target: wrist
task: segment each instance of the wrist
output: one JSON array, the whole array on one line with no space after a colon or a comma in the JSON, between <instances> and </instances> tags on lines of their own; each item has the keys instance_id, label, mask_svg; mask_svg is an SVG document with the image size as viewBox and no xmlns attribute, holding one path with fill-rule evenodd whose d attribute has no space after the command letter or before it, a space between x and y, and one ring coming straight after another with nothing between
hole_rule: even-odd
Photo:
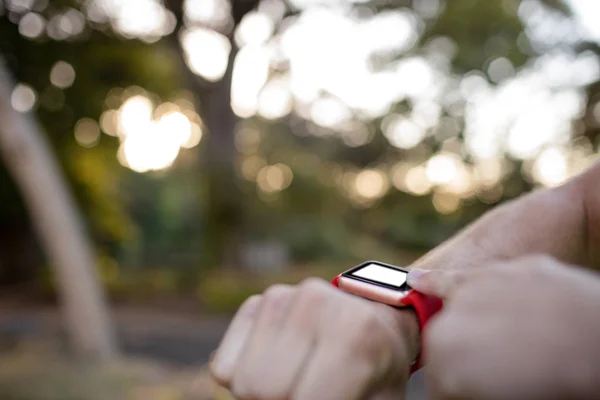
<instances>
[{"instance_id":1,"label":"wrist","mask_svg":"<svg viewBox=\"0 0 600 400\"><path fill-rule=\"evenodd\" d=\"M416 361L421 351L421 337L418 316L414 309L410 308L406 308L398 311L401 315L402 333L411 363Z\"/></svg>"},{"instance_id":2,"label":"wrist","mask_svg":"<svg viewBox=\"0 0 600 400\"><path fill-rule=\"evenodd\" d=\"M417 314L413 308L396 308L382 304L377 305L388 324L394 332L394 337L401 341L406 352L406 356L410 365L417 360L420 352L420 342L421 344L419 322Z\"/></svg>"}]
</instances>

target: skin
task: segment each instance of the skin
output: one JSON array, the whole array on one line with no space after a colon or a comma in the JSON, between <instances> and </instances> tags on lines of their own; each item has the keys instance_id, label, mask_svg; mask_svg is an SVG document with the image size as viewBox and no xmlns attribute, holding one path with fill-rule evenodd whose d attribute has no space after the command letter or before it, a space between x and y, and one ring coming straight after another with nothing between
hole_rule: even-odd
<instances>
[{"instance_id":1,"label":"skin","mask_svg":"<svg viewBox=\"0 0 600 400\"><path fill-rule=\"evenodd\" d=\"M231 390L237 399L269 399L387 400L398 399L398 393L404 392L411 361L416 358L418 346L418 324L411 310L399 311L385 305L369 301L347 294L320 280L310 279L297 286L275 285L260 296L252 297L245 302L234 318L211 364L211 372L218 382Z\"/></svg>"},{"instance_id":2,"label":"skin","mask_svg":"<svg viewBox=\"0 0 600 400\"><path fill-rule=\"evenodd\" d=\"M598 270L600 258L600 170L600 163L589 170L561 187L536 192L500 207L488 214L454 238L416 262L408 278L410 286L424 293L447 299L443 313L430 324L424 339L428 357L428 382L435 399L499 399L512 398L545 399L598 398L600 377L600 348L597 344L600 330L597 307L600 302L600 276L572 265L577 263ZM543 253L547 256L521 258L531 253Z\"/></svg>"},{"instance_id":3,"label":"skin","mask_svg":"<svg viewBox=\"0 0 600 400\"><path fill-rule=\"evenodd\" d=\"M416 270L445 270L449 271L476 268L501 261L505 261L529 254L546 254L568 263L598 268L600 264L600 187L600 161L587 171L560 187L537 191L496 208L488 213L454 237L427 254L410 267ZM429 288L429 277L417 280L419 273L409 275L410 283L419 290L430 292L435 288Z\"/></svg>"},{"instance_id":4,"label":"skin","mask_svg":"<svg viewBox=\"0 0 600 400\"><path fill-rule=\"evenodd\" d=\"M238 311L211 364L211 371L216 380L230 389L238 399L269 400L358 399L398 399L404 391L410 364L419 352L418 323L411 310L397 310L343 293L322 281L310 280L297 286L276 286L267 290L263 295L250 298ZM447 289L460 287L461 275L469 271L496 270L508 266L507 262L528 254L545 253L565 263L596 267L600 264L600 192L600 162L585 173L558 188L537 191L495 209L456 236L415 263L408 282L421 292L449 296ZM426 338L429 344L427 354L432 363L438 348L450 355L452 351L438 344L445 336L438 334ZM452 382L447 388L442 384L432 384L438 398L453 399L458 391ZM576 313L560 309L566 314L543 320L551 327L557 326L556 321ZM555 307L556 300L547 299L538 311ZM579 323L590 320L587 309L581 307ZM455 322L448 326L470 339ZM490 343L499 348L508 348L510 343ZM574 279L571 290L576 291L581 279ZM490 299L488 312L494 312L496 305ZM435 381L438 372L429 373L431 383ZM456 362L451 366L440 361L444 369L453 369ZM496 283L506 289L506 280ZM514 294L525 297L525 289ZM543 376L532 374L532 382ZM457 339L451 345L459 347L461 342ZM514 318L504 309L505 318ZM522 270L529 264L519 262ZM431 270L444 274L424 273ZM571 340L571 347L580 342ZM528 287L535 286L530 278ZM580 332L585 325L581 325L576 332Z\"/></svg>"},{"instance_id":5,"label":"skin","mask_svg":"<svg viewBox=\"0 0 600 400\"><path fill-rule=\"evenodd\" d=\"M446 299L444 312L431 321L424 339L427 350L427 379L432 399L490 400L517 399L539 400L568 399L597 399L600 392L600 320L597 316L600 302L600 276L596 273L565 264L547 256L530 256L480 269L450 273L443 271L431 272L435 279L443 280L451 273L449 281L438 294Z\"/></svg>"}]
</instances>

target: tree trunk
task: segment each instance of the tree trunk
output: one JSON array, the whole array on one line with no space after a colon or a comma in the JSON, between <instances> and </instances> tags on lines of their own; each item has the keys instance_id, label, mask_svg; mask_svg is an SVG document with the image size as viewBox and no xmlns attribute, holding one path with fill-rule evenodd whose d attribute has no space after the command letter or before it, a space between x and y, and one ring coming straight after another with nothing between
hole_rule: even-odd
<instances>
[{"instance_id":1,"label":"tree trunk","mask_svg":"<svg viewBox=\"0 0 600 400\"><path fill-rule=\"evenodd\" d=\"M233 68L237 50L233 36L235 29L245 15L257 6L259 0L232 0L233 27L229 36L232 46L228 67L225 75L219 82L211 83L192 73L185 62L184 50L178 40L176 34L172 36L172 43L179 55L179 60L188 85L200 102L199 113L208 132L204 139L202 158L202 172L207 184L204 212L204 237L202 249L203 260L208 266L224 267L241 266L243 259L241 254L244 242L244 233L245 215L243 194L239 186L235 166L238 153L235 144L235 132L238 119L231 108L231 92ZM183 0L166 0L165 4L175 14L177 21L176 33L184 27Z\"/></svg>"},{"instance_id":2,"label":"tree trunk","mask_svg":"<svg viewBox=\"0 0 600 400\"><path fill-rule=\"evenodd\" d=\"M32 115L18 113L11 107L12 80L2 58L0 58L0 152L8 170L17 185L26 204L33 225L50 263L54 269L62 304L66 327L73 349L78 356L103 361L114 357L117 353L113 330L99 281L90 243L84 230L73 199L58 165L44 136Z\"/></svg>"},{"instance_id":3,"label":"tree trunk","mask_svg":"<svg viewBox=\"0 0 600 400\"><path fill-rule=\"evenodd\" d=\"M231 107L231 86L234 60L237 52L233 44L226 75L212 88L197 92L208 133L205 140L202 165L207 173L206 177L208 185L205 213L204 253L209 264L215 266L234 267L242 265L241 251L243 244L244 206L244 201L235 170L236 157L238 153L235 144L235 135L237 119Z\"/></svg>"}]
</instances>

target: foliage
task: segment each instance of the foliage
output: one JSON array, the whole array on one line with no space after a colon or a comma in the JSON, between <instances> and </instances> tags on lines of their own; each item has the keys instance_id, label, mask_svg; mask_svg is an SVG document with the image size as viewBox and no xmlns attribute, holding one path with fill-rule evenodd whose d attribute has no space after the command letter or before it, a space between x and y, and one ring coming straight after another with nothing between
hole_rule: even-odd
<instances>
[{"instance_id":1,"label":"foliage","mask_svg":"<svg viewBox=\"0 0 600 400\"><path fill-rule=\"evenodd\" d=\"M116 156L120 139L102 133L97 144L87 149L78 144L73 136L76 122L85 117L98 121L105 110L120 108L127 88L136 87L157 104L186 97L205 119L217 106L213 85L195 76L186 65L176 29L187 27L180 1L165 2L177 19L174 32L152 39L125 35L107 21L101 22L86 19L83 33L59 41L44 35L32 40L19 33L19 13L7 12L0 19L0 52L7 61L19 82L29 85L39 94L35 111L73 187L102 262L108 259L117 273L111 278L101 272L115 296L130 292L152 297L153 293L194 289L203 270L216 267L203 262L205 243L217 233L208 226L209 200L217 167L206 162L208 149L204 138L199 147L184 151L168 170L139 174L121 166ZM434 207L435 193L416 195L392 188L383 196L367 202L358 201L347 193L342 180L370 168L390 174L397 162L424 163L449 144L434 128L419 145L405 150L391 145L383 132L385 117L362 118L350 133L363 129L369 140L357 146L337 130L325 128L298 111L274 120L254 116L238 122L235 132L204 131L205 137L235 135L235 161L226 166L234 175L239 192L232 200L244 210L239 226L222 226L223 231L241 228L244 242L280 241L290 252L291 263L325 262L347 264L364 258L402 259L402 248L419 252L436 245L493 206L533 188L536 183L520 172L531 168L531 163L508 159L500 196L486 196L485 190L461 201L461 206L445 215ZM459 80L473 71L493 88L495 84L486 72L491 61L503 56L518 70L536 57L523 19L519 15L520 0L456 0L435 2L441 5L439 14L421 18L419 43L402 54L379 54L373 58L373 69L385 70L400 59L427 54L434 39L447 38L445 43L456 50L450 58L449 72ZM8 236L1 226L12 232L14 226L28 226L28 217L5 170L0 167L0 235ZM243 165L252 156L266 166L284 164L290 168L294 179L285 190L268 193L261 189L256 176L244 176ZM201 285L208 303L237 303L256 287L239 287L226 280ZM367 16L387 10L411 10L418 16L418 2L399 0L347 5L350 12ZM594 142L600 131L600 123L594 122L594 107L599 99L600 87L596 84L588 87L588 108L575 130ZM48 82L50 71L59 59L68 62L77 73L73 86L62 89ZM37 10L47 20L71 8L88 15L82 2L65 0ZM464 151L464 117L441 113L459 125L454 144L468 168L476 161ZM274 25L274 38L280 36L304 11L288 8ZM581 42L563 46L578 54L588 51L600 54L597 44ZM393 104L390 111L406 117L416 106L407 99ZM240 23L253 4L234 0L235 22ZM271 79L287 75L289 65L270 66ZM568 17L571 11L561 1L543 2ZM26 230L15 235L15 241L31 243L31 233ZM155 273L154 269L166 266L173 269L170 274ZM226 299L222 293L239 292L236 298ZM244 132L253 132L254 142L244 139ZM227 117L231 117L231 110L221 110ZM4 249L0 255L9 260Z\"/></svg>"}]
</instances>

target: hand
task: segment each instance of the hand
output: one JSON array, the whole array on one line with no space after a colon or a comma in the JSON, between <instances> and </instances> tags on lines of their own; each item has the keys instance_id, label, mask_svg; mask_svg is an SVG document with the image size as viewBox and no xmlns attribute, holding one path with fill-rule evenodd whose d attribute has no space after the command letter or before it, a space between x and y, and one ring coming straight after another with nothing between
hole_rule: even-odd
<instances>
[{"instance_id":1,"label":"hand","mask_svg":"<svg viewBox=\"0 0 600 400\"><path fill-rule=\"evenodd\" d=\"M297 286L276 285L267 290L264 295L249 298L242 306L234 318L211 364L211 372L218 382L230 389L236 398L259 400L282 399L307 400L402 399L411 363L418 354L418 324L413 311L396 309L347 294L320 280L310 279Z\"/></svg>"},{"instance_id":2,"label":"hand","mask_svg":"<svg viewBox=\"0 0 600 400\"><path fill-rule=\"evenodd\" d=\"M600 280L597 274L562 264L546 256L534 256L511 262L468 271L456 272L430 271L417 280L426 279L432 294L446 298L445 310L429 324L424 338L427 366L427 379L434 399L597 399L600 393L600 320L598 311L600 303Z\"/></svg>"}]
</instances>

